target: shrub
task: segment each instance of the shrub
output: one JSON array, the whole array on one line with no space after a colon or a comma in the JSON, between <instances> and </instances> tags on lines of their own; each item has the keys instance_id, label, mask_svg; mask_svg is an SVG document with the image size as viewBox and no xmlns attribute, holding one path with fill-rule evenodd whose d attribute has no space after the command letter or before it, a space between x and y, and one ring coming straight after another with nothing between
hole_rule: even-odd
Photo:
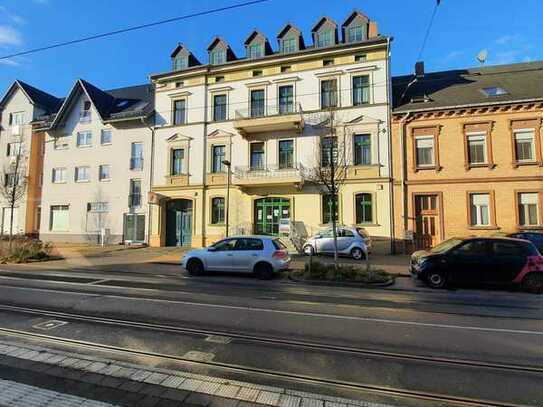
<instances>
[{"instance_id":1,"label":"shrub","mask_svg":"<svg viewBox=\"0 0 543 407\"><path fill-rule=\"evenodd\" d=\"M338 265L336 270L333 264L327 264L315 261L313 261L312 264L306 263L304 269L303 278L310 280L335 281L339 282L344 281L366 283L383 283L389 281L392 276L384 270L372 269L367 270L366 267L362 267L348 264Z\"/></svg>"},{"instance_id":2,"label":"shrub","mask_svg":"<svg viewBox=\"0 0 543 407\"><path fill-rule=\"evenodd\" d=\"M42 241L25 237L21 238L17 237L10 240L2 240L0 243L0 260L4 263L8 262L21 263L44 260L50 257L52 249L51 244L42 242Z\"/></svg>"}]
</instances>

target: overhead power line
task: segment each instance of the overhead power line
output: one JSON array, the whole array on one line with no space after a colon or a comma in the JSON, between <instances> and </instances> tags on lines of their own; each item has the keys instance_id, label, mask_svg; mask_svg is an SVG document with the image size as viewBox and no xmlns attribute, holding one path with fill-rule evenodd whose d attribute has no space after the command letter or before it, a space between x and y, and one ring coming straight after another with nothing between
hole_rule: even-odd
<instances>
[{"instance_id":1,"label":"overhead power line","mask_svg":"<svg viewBox=\"0 0 543 407\"><path fill-rule=\"evenodd\" d=\"M160 25L179 21L201 16L213 14L234 9L241 8L257 4L266 2L271 0L253 0L241 3L223 7L203 11L153 22L145 24L129 27L113 31L97 34L72 40L53 44L6 55L0 57L0 60L37 53L52 49L94 40L125 33L144 29Z\"/></svg>"},{"instance_id":2,"label":"overhead power line","mask_svg":"<svg viewBox=\"0 0 543 407\"><path fill-rule=\"evenodd\" d=\"M434 9L429 23L423 40L417 59L417 61L420 61L424 51L433 25L441 0L437 0Z\"/></svg>"}]
</instances>

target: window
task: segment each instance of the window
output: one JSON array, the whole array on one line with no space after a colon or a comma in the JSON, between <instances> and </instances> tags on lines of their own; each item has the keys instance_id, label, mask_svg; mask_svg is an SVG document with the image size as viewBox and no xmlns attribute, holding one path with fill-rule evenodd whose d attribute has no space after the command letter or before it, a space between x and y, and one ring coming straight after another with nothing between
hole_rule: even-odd
<instances>
[{"instance_id":1,"label":"window","mask_svg":"<svg viewBox=\"0 0 543 407\"><path fill-rule=\"evenodd\" d=\"M332 59L326 59L324 60L323 61L323 66L330 66L334 65L334 60Z\"/></svg>"},{"instance_id":2,"label":"window","mask_svg":"<svg viewBox=\"0 0 543 407\"><path fill-rule=\"evenodd\" d=\"M188 67L188 58L185 56L176 56L173 60L173 70L176 71L184 69Z\"/></svg>"},{"instance_id":3,"label":"window","mask_svg":"<svg viewBox=\"0 0 543 407\"><path fill-rule=\"evenodd\" d=\"M369 95L370 91L369 84L369 75L364 75L362 76L356 76L352 78L353 94L353 105L357 106L360 105L369 103Z\"/></svg>"},{"instance_id":4,"label":"window","mask_svg":"<svg viewBox=\"0 0 543 407\"><path fill-rule=\"evenodd\" d=\"M89 101L84 101L83 104L82 109L80 113L80 122L84 123L92 121L91 120L91 102Z\"/></svg>"},{"instance_id":5,"label":"window","mask_svg":"<svg viewBox=\"0 0 543 407\"><path fill-rule=\"evenodd\" d=\"M292 85L287 85L283 86L280 86L278 90L279 96L279 113L281 114L292 113L294 110L294 93L293 95L294 90Z\"/></svg>"},{"instance_id":6,"label":"window","mask_svg":"<svg viewBox=\"0 0 543 407\"><path fill-rule=\"evenodd\" d=\"M264 245L262 241L263 240L252 238L240 238L242 239L238 239L235 249L235 250L252 251L259 251L264 250Z\"/></svg>"},{"instance_id":7,"label":"window","mask_svg":"<svg viewBox=\"0 0 543 407\"><path fill-rule=\"evenodd\" d=\"M50 231L69 231L69 205L55 205L50 207Z\"/></svg>"},{"instance_id":8,"label":"window","mask_svg":"<svg viewBox=\"0 0 543 407\"><path fill-rule=\"evenodd\" d=\"M265 112L265 93L263 89L259 89L255 90L251 90L250 95L250 111L251 117L260 117L264 116Z\"/></svg>"},{"instance_id":9,"label":"window","mask_svg":"<svg viewBox=\"0 0 543 407\"><path fill-rule=\"evenodd\" d=\"M337 79L331 79L329 80L325 80L321 81L321 108L324 109L332 107L337 107Z\"/></svg>"},{"instance_id":10,"label":"window","mask_svg":"<svg viewBox=\"0 0 543 407\"><path fill-rule=\"evenodd\" d=\"M74 178L75 182L88 182L90 178L90 170L88 166L80 166L75 168Z\"/></svg>"},{"instance_id":11,"label":"window","mask_svg":"<svg viewBox=\"0 0 543 407\"><path fill-rule=\"evenodd\" d=\"M65 135L63 136L54 137L53 142L53 146L54 150L59 150L68 149L69 147L69 136ZM44 145L45 148L45 142L43 145Z\"/></svg>"},{"instance_id":12,"label":"window","mask_svg":"<svg viewBox=\"0 0 543 407\"><path fill-rule=\"evenodd\" d=\"M367 55L365 54L357 54L359 55L355 55L355 62L366 62L367 60Z\"/></svg>"},{"instance_id":13,"label":"window","mask_svg":"<svg viewBox=\"0 0 543 407\"><path fill-rule=\"evenodd\" d=\"M474 193L470 195L470 220L472 226L490 226L490 195L486 193Z\"/></svg>"},{"instance_id":14,"label":"window","mask_svg":"<svg viewBox=\"0 0 543 407\"><path fill-rule=\"evenodd\" d=\"M102 213L109 212L109 203L107 202L90 202L87 207L89 212Z\"/></svg>"},{"instance_id":15,"label":"window","mask_svg":"<svg viewBox=\"0 0 543 407\"><path fill-rule=\"evenodd\" d=\"M292 67L289 65L284 65L286 66L281 66L281 73L285 73L290 72L292 71Z\"/></svg>"},{"instance_id":16,"label":"window","mask_svg":"<svg viewBox=\"0 0 543 407\"><path fill-rule=\"evenodd\" d=\"M333 45L333 42L334 34L333 30L323 30L317 34L317 47L327 47Z\"/></svg>"},{"instance_id":17,"label":"window","mask_svg":"<svg viewBox=\"0 0 543 407\"><path fill-rule=\"evenodd\" d=\"M88 131L83 131L85 132L78 132L77 134L77 138L76 143L77 147L90 147L92 144L92 132Z\"/></svg>"},{"instance_id":18,"label":"window","mask_svg":"<svg viewBox=\"0 0 543 407\"><path fill-rule=\"evenodd\" d=\"M224 82L225 78L224 76L216 76L215 79L215 83L217 83Z\"/></svg>"},{"instance_id":19,"label":"window","mask_svg":"<svg viewBox=\"0 0 543 407\"><path fill-rule=\"evenodd\" d=\"M373 198L372 194L368 193L362 193L355 196L355 208L356 224L373 223Z\"/></svg>"},{"instance_id":20,"label":"window","mask_svg":"<svg viewBox=\"0 0 543 407\"><path fill-rule=\"evenodd\" d=\"M468 158L470 164L487 164L486 149L486 139L484 134L473 134L467 136Z\"/></svg>"},{"instance_id":21,"label":"window","mask_svg":"<svg viewBox=\"0 0 543 407\"><path fill-rule=\"evenodd\" d=\"M18 181L19 179L18 174L14 173L8 173L4 175L4 186L8 188L12 188L20 183ZM5 191L8 192L9 195L9 191Z\"/></svg>"},{"instance_id":22,"label":"window","mask_svg":"<svg viewBox=\"0 0 543 407\"><path fill-rule=\"evenodd\" d=\"M488 254L487 245L486 241L482 240L473 240L475 241L470 241L459 247L453 251L457 254L464 256L483 256Z\"/></svg>"},{"instance_id":23,"label":"window","mask_svg":"<svg viewBox=\"0 0 543 407\"><path fill-rule=\"evenodd\" d=\"M364 27L362 26L352 26L348 28L348 43L357 42L364 40Z\"/></svg>"},{"instance_id":24,"label":"window","mask_svg":"<svg viewBox=\"0 0 543 407\"><path fill-rule=\"evenodd\" d=\"M321 146L321 167L328 167L332 164L332 158L336 164L337 162L337 153L338 155L337 146L337 142L336 137L326 137L322 139Z\"/></svg>"},{"instance_id":25,"label":"window","mask_svg":"<svg viewBox=\"0 0 543 407\"><path fill-rule=\"evenodd\" d=\"M516 243L504 241L493 241L491 245L494 255L501 257L504 256L512 256L522 258L526 253L524 249L523 245Z\"/></svg>"},{"instance_id":26,"label":"window","mask_svg":"<svg viewBox=\"0 0 543 407\"><path fill-rule=\"evenodd\" d=\"M133 170L142 170L143 168L143 144L139 142L136 142L131 144L131 148L130 169Z\"/></svg>"},{"instance_id":27,"label":"window","mask_svg":"<svg viewBox=\"0 0 543 407\"><path fill-rule=\"evenodd\" d=\"M539 194L536 192L531 192L527 193L518 193L518 204L519 226L535 226L540 224L539 203Z\"/></svg>"},{"instance_id":28,"label":"window","mask_svg":"<svg viewBox=\"0 0 543 407\"><path fill-rule=\"evenodd\" d=\"M500 87L490 87L482 89L482 91L486 96L491 97L499 96L503 95L507 95L508 93L506 90Z\"/></svg>"},{"instance_id":29,"label":"window","mask_svg":"<svg viewBox=\"0 0 543 407\"><path fill-rule=\"evenodd\" d=\"M175 82L175 88L180 88L184 86L184 81L179 81Z\"/></svg>"},{"instance_id":30,"label":"window","mask_svg":"<svg viewBox=\"0 0 543 407\"><path fill-rule=\"evenodd\" d=\"M354 135L354 165L371 165L371 136L366 134L362 135Z\"/></svg>"},{"instance_id":31,"label":"window","mask_svg":"<svg viewBox=\"0 0 543 407\"><path fill-rule=\"evenodd\" d=\"M99 181L107 181L111 179L111 169L110 165L100 165L99 168Z\"/></svg>"},{"instance_id":32,"label":"window","mask_svg":"<svg viewBox=\"0 0 543 407\"><path fill-rule=\"evenodd\" d=\"M21 147L22 147L21 143L17 142L13 142L15 143L8 143L7 146L7 156L10 157L16 157L20 152Z\"/></svg>"},{"instance_id":33,"label":"window","mask_svg":"<svg viewBox=\"0 0 543 407\"><path fill-rule=\"evenodd\" d=\"M12 126L19 126L25 124L25 112L14 112L10 114L9 119L9 124Z\"/></svg>"},{"instance_id":34,"label":"window","mask_svg":"<svg viewBox=\"0 0 543 407\"><path fill-rule=\"evenodd\" d=\"M212 247L214 247L215 251L230 251L234 250L238 239L226 239L218 242L213 245Z\"/></svg>"},{"instance_id":35,"label":"window","mask_svg":"<svg viewBox=\"0 0 543 407\"><path fill-rule=\"evenodd\" d=\"M184 99L180 99L182 100L178 100L174 101L174 125L180 125L185 124L186 120L186 100Z\"/></svg>"},{"instance_id":36,"label":"window","mask_svg":"<svg viewBox=\"0 0 543 407\"><path fill-rule=\"evenodd\" d=\"M226 95L222 94L220 95L214 95L213 100L213 120L215 121L219 121L226 120L227 97Z\"/></svg>"},{"instance_id":37,"label":"window","mask_svg":"<svg viewBox=\"0 0 543 407\"><path fill-rule=\"evenodd\" d=\"M338 203L337 196L329 194L322 196L322 218L323 224L327 224L332 222L333 204L334 199L335 201L335 220L338 221Z\"/></svg>"},{"instance_id":38,"label":"window","mask_svg":"<svg viewBox=\"0 0 543 407\"><path fill-rule=\"evenodd\" d=\"M102 145L106 145L111 144L112 140L112 134L111 130L102 130L101 132L101 136L100 141Z\"/></svg>"},{"instance_id":39,"label":"window","mask_svg":"<svg viewBox=\"0 0 543 407\"><path fill-rule=\"evenodd\" d=\"M297 51L297 37L293 36L292 37L288 37L283 39L281 42L281 52L284 53L292 53Z\"/></svg>"},{"instance_id":40,"label":"window","mask_svg":"<svg viewBox=\"0 0 543 407\"><path fill-rule=\"evenodd\" d=\"M535 141L534 130L523 130L514 132L515 150L515 157L518 162L530 162L535 160Z\"/></svg>"},{"instance_id":41,"label":"window","mask_svg":"<svg viewBox=\"0 0 543 407\"><path fill-rule=\"evenodd\" d=\"M55 183L65 183L66 181L66 176L67 172L65 167L61 167L63 168L53 168L52 173L52 182Z\"/></svg>"},{"instance_id":42,"label":"window","mask_svg":"<svg viewBox=\"0 0 543 407\"><path fill-rule=\"evenodd\" d=\"M293 140L279 140L279 169L294 168L294 144Z\"/></svg>"},{"instance_id":43,"label":"window","mask_svg":"<svg viewBox=\"0 0 543 407\"><path fill-rule=\"evenodd\" d=\"M210 64L215 65L224 64L226 61L226 51L223 49L219 49L217 50L211 51L210 56Z\"/></svg>"},{"instance_id":44,"label":"window","mask_svg":"<svg viewBox=\"0 0 543 407\"><path fill-rule=\"evenodd\" d=\"M129 194L129 207L139 207L141 204L141 180L139 179L131 179L130 181Z\"/></svg>"},{"instance_id":45,"label":"window","mask_svg":"<svg viewBox=\"0 0 543 407\"><path fill-rule=\"evenodd\" d=\"M259 142L257 143L251 143L250 148L250 170L260 170L264 169L265 165L265 159L264 142Z\"/></svg>"},{"instance_id":46,"label":"window","mask_svg":"<svg viewBox=\"0 0 543 407\"><path fill-rule=\"evenodd\" d=\"M416 163L417 167L430 167L435 165L434 140L434 136L420 136L415 138L416 158Z\"/></svg>"},{"instance_id":47,"label":"window","mask_svg":"<svg viewBox=\"0 0 543 407\"><path fill-rule=\"evenodd\" d=\"M171 167L170 174L173 176L177 176L183 174L184 149L172 149L171 152Z\"/></svg>"},{"instance_id":48,"label":"window","mask_svg":"<svg viewBox=\"0 0 543 407\"><path fill-rule=\"evenodd\" d=\"M258 77L263 75L263 71L261 70L253 70L252 75L254 77Z\"/></svg>"},{"instance_id":49,"label":"window","mask_svg":"<svg viewBox=\"0 0 543 407\"><path fill-rule=\"evenodd\" d=\"M225 146L223 145L216 145L212 147L212 172L214 173L218 173L225 172L225 170L223 162L225 159Z\"/></svg>"},{"instance_id":50,"label":"window","mask_svg":"<svg viewBox=\"0 0 543 407\"><path fill-rule=\"evenodd\" d=\"M250 60L251 59L259 58L263 56L263 44L261 43L256 43L248 46L247 51L247 56Z\"/></svg>"},{"instance_id":51,"label":"window","mask_svg":"<svg viewBox=\"0 0 543 407\"><path fill-rule=\"evenodd\" d=\"M211 223L214 224L222 224L224 223L225 215L225 199L222 197L216 197L212 199L212 204Z\"/></svg>"}]
</instances>

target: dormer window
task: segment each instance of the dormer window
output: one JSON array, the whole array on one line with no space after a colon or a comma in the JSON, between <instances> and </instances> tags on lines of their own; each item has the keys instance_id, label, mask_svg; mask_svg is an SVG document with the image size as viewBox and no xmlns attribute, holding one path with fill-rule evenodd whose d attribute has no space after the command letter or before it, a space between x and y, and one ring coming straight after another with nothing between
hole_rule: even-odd
<instances>
[{"instance_id":1,"label":"dormer window","mask_svg":"<svg viewBox=\"0 0 543 407\"><path fill-rule=\"evenodd\" d=\"M356 25L358 26L352 26L348 28L347 33L348 35L347 42L351 43L355 42L359 42L364 40L364 27L360 25Z\"/></svg>"},{"instance_id":2,"label":"dormer window","mask_svg":"<svg viewBox=\"0 0 543 407\"><path fill-rule=\"evenodd\" d=\"M223 64L226 62L226 50L222 49L218 49L210 52L210 64L214 65L218 65Z\"/></svg>"},{"instance_id":3,"label":"dormer window","mask_svg":"<svg viewBox=\"0 0 543 407\"><path fill-rule=\"evenodd\" d=\"M90 122L91 120L91 102L89 101L84 101L83 104L82 109L80 113L80 122Z\"/></svg>"},{"instance_id":4,"label":"dormer window","mask_svg":"<svg viewBox=\"0 0 543 407\"><path fill-rule=\"evenodd\" d=\"M283 39L281 42L281 52L284 53L292 53L297 51L297 38L295 37L290 37Z\"/></svg>"},{"instance_id":5,"label":"dormer window","mask_svg":"<svg viewBox=\"0 0 543 407\"><path fill-rule=\"evenodd\" d=\"M247 56L249 59L253 59L260 58L263 56L263 44L261 43L254 43L256 44L252 44L247 47Z\"/></svg>"},{"instance_id":6,"label":"dormer window","mask_svg":"<svg viewBox=\"0 0 543 407\"><path fill-rule=\"evenodd\" d=\"M508 92L504 89L500 87L490 87L482 89L482 91L486 96L491 97L500 96L508 94Z\"/></svg>"},{"instance_id":7,"label":"dormer window","mask_svg":"<svg viewBox=\"0 0 543 407\"><path fill-rule=\"evenodd\" d=\"M317 34L317 47L320 47L319 48L332 46L334 41L333 39L334 35L333 30L328 29L322 31Z\"/></svg>"},{"instance_id":8,"label":"dormer window","mask_svg":"<svg viewBox=\"0 0 543 407\"><path fill-rule=\"evenodd\" d=\"M173 70L176 71L180 70L185 69L188 67L188 58L185 56L178 56L174 58L173 59Z\"/></svg>"}]
</instances>

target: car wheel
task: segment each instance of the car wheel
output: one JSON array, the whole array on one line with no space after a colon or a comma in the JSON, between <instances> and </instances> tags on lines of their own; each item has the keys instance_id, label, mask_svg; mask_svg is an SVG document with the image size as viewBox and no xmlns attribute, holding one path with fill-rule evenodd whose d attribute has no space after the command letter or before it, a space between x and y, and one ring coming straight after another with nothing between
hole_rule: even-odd
<instances>
[{"instance_id":1,"label":"car wheel","mask_svg":"<svg viewBox=\"0 0 543 407\"><path fill-rule=\"evenodd\" d=\"M531 293L539 294L543 293L543 273L531 273L524 277L522 283L522 287L524 291Z\"/></svg>"},{"instance_id":2,"label":"car wheel","mask_svg":"<svg viewBox=\"0 0 543 407\"><path fill-rule=\"evenodd\" d=\"M443 288L447 285L447 276L444 272L438 271L432 271L427 274L426 280L427 284L432 288L438 289Z\"/></svg>"},{"instance_id":3,"label":"car wheel","mask_svg":"<svg viewBox=\"0 0 543 407\"><path fill-rule=\"evenodd\" d=\"M264 280L268 280L273 278L273 270L271 266L269 264L265 263L260 263L255 266L254 273L258 279Z\"/></svg>"},{"instance_id":4,"label":"car wheel","mask_svg":"<svg viewBox=\"0 0 543 407\"><path fill-rule=\"evenodd\" d=\"M204 270L204 267L202 262L198 259L190 259L187 264L187 270L189 274L194 276L203 274Z\"/></svg>"},{"instance_id":5,"label":"car wheel","mask_svg":"<svg viewBox=\"0 0 543 407\"><path fill-rule=\"evenodd\" d=\"M314 248L310 245L307 245L303 247L303 253L307 256L311 256L315 254Z\"/></svg>"},{"instance_id":6,"label":"car wheel","mask_svg":"<svg viewBox=\"0 0 543 407\"><path fill-rule=\"evenodd\" d=\"M358 248L353 248L351 251L351 255L354 260L361 260L365 259L365 255L362 249Z\"/></svg>"}]
</instances>

